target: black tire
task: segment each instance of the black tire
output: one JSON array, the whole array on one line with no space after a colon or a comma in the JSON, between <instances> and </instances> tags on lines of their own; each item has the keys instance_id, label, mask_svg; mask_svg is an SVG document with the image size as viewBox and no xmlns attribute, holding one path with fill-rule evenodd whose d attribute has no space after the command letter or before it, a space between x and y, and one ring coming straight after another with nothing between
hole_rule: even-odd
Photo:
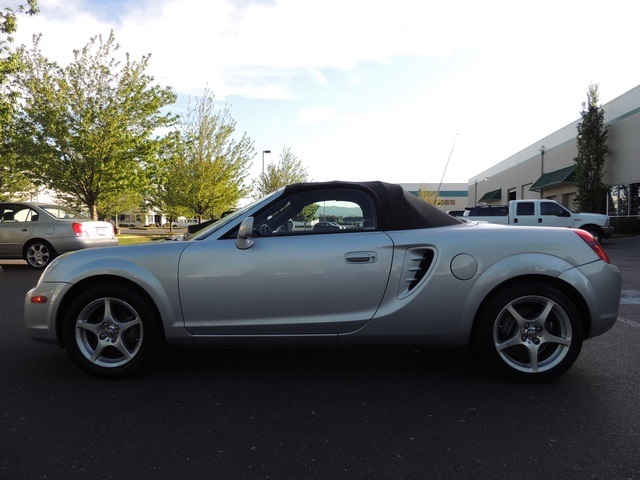
<instances>
[{"instance_id":1,"label":"black tire","mask_svg":"<svg viewBox=\"0 0 640 480\"><path fill-rule=\"evenodd\" d=\"M57 255L55 250L48 242L41 240L37 240L30 242L25 246L24 253L24 259L31 268L38 269L44 269Z\"/></svg>"},{"instance_id":2,"label":"black tire","mask_svg":"<svg viewBox=\"0 0 640 480\"><path fill-rule=\"evenodd\" d=\"M580 228L588 232L600 243L602 242L603 238L603 233L602 229L596 226L590 225L583 227Z\"/></svg>"},{"instance_id":3,"label":"black tire","mask_svg":"<svg viewBox=\"0 0 640 480\"><path fill-rule=\"evenodd\" d=\"M124 378L140 372L150 364L159 349L161 335L156 319L155 311L144 297L131 288L111 283L90 286L74 299L65 313L63 328L64 344L72 360L82 369L94 375L106 378Z\"/></svg>"},{"instance_id":4,"label":"black tire","mask_svg":"<svg viewBox=\"0 0 640 480\"><path fill-rule=\"evenodd\" d=\"M482 358L490 367L509 379L526 383L537 383L550 381L567 371L573 364L579 355L583 341L583 330L578 309L570 298L560 291L538 282L530 282L511 287L500 293L488 304L479 317L476 332L477 347Z\"/></svg>"}]
</instances>

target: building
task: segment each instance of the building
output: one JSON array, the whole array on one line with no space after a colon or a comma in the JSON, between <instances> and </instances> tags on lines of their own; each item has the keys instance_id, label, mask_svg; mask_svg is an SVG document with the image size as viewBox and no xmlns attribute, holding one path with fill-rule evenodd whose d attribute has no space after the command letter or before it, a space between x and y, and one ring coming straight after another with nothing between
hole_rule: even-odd
<instances>
[{"instance_id":1,"label":"building","mask_svg":"<svg viewBox=\"0 0 640 480\"><path fill-rule=\"evenodd\" d=\"M469 179L467 187L467 206L478 204L504 204L511 200L542 198L555 200L569 208L573 209L576 195L574 160L577 154L577 126L583 119L579 118L574 122L542 139L503 161ZM640 121L640 85L602 106L605 114L605 125L609 126L608 144L610 153L605 165L604 183L610 187L607 212L610 216L631 217L640 217Z\"/></svg>"}]
</instances>

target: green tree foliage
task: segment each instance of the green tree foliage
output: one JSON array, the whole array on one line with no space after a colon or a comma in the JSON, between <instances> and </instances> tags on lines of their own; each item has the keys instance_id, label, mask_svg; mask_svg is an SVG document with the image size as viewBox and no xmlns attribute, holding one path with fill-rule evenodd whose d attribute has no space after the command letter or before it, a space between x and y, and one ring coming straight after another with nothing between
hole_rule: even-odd
<instances>
[{"instance_id":1,"label":"green tree foliage","mask_svg":"<svg viewBox=\"0 0 640 480\"><path fill-rule=\"evenodd\" d=\"M15 155L9 153L0 154L0 201L13 200L28 200L37 193L37 190L21 170L21 166Z\"/></svg>"},{"instance_id":2,"label":"green tree foliage","mask_svg":"<svg viewBox=\"0 0 640 480\"><path fill-rule=\"evenodd\" d=\"M577 145L578 153L574 160L576 168L576 181L577 191L576 204L581 211L605 213L607 188L602 179L605 172L604 167L606 159L609 153L609 149L607 145L608 127L604 125L604 111L598 104L598 85L591 84L588 89L587 102L582 104L582 122L577 125Z\"/></svg>"},{"instance_id":3,"label":"green tree foliage","mask_svg":"<svg viewBox=\"0 0 640 480\"><path fill-rule=\"evenodd\" d=\"M304 207L298 215L292 219L299 222L305 222L303 223L308 224L317 218L317 212L321 205L313 203L315 204L310 204Z\"/></svg>"},{"instance_id":4,"label":"green tree foliage","mask_svg":"<svg viewBox=\"0 0 640 480\"><path fill-rule=\"evenodd\" d=\"M8 112L4 109L13 107L11 102L7 104L5 96L9 93L8 84L8 78L20 68L20 64L17 55L12 49L13 37L11 35L17 31L17 14L36 15L39 11L36 0L28 0L27 4L22 4L15 8L8 7L0 11L0 34L3 34L0 38L0 85L3 94L0 113L3 117Z\"/></svg>"},{"instance_id":5,"label":"green tree foliage","mask_svg":"<svg viewBox=\"0 0 640 480\"><path fill-rule=\"evenodd\" d=\"M12 49L13 39L12 35L17 29L18 14L35 15L39 12L36 0L30 0L25 4L21 4L14 9L9 7L0 12L0 73L0 200L28 198L33 186L21 170L16 157L6 146L8 141L7 136L11 130L10 126L13 120L17 97L10 81L11 76L19 70L20 66L17 55Z\"/></svg>"},{"instance_id":6,"label":"green tree foliage","mask_svg":"<svg viewBox=\"0 0 640 480\"><path fill-rule=\"evenodd\" d=\"M426 189L426 186L422 185L419 189L418 193L418 197L425 201L427 203L434 206L438 204L438 192L436 191Z\"/></svg>"},{"instance_id":7,"label":"green tree foliage","mask_svg":"<svg viewBox=\"0 0 640 480\"><path fill-rule=\"evenodd\" d=\"M299 183L308 181L307 169L303 166L301 161L296 155L292 153L290 148L284 147L277 164L270 163L267 167L265 172L260 174L255 190L254 197L259 198L275 191L284 186L294 183Z\"/></svg>"},{"instance_id":8,"label":"green tree foliage","mask_svg":"<svg viewBox=\"0 0 640 480\"><path fill-rule=\"evenodd\" d=\"M116 213L129 206L133 197L147 188L146 164L153 162L164 140L153 136L158 128L169 127L175 122L175 116L160 112L162 108L174 102L176 97L170 90L153 84L153 77L144 74L151 56L145 56L137 63L126 54L124 64L113 56L120 50L112 32L106 40L101 36L93 37L85 47L74 52L74 61L63 69L43 56L39 48L39 38L35 39L32 49L19 48L20 61L27 67L15 77L22 96L22 107L16 116L15 132L12 136L13 151L23 162L23 168L30 172L33 181L56 191L61 197L85 204L94 219L100 214Z\"/></svg>"},{"instance_id":9,"label":"green tree foliage","mask_svg":"<svg viewBox=\"0 0 640 480\"><path fill-rule=\"evenodd\" d=\"M231 117L229 108L217 109L214 102L214 96L209 90L205 90L203 97L196 99L195 105L190 106L187 113L180 122L180 133L179 150L167 164L165 169L164 202L166 206L171 208L182 207L187 209L200 220L204 217L219 218L227 211L236 207L239 200L248 194L248 189L244 184L254 151L253 143L245 132L239 140L233 138L237 123Z\"/></svg>"},{"instance_id":10,"label":"green tree foliage","mask_svg":"<svg viewBox=\"0 0 640 480\"><path fill-rule=\"evenodd\" d=\"M180 216L192 216L193 212L182 205L186 187L183 183L182 169L184 164L183 159L184 146L182 142L182 137L179 132L173 132L167 136L165 145L155 163L147 168L154 187L146 199L147 204L152 208L162 212L169 222L170 231L172 231L173 222Z\"/></svg>"}]
</instances>

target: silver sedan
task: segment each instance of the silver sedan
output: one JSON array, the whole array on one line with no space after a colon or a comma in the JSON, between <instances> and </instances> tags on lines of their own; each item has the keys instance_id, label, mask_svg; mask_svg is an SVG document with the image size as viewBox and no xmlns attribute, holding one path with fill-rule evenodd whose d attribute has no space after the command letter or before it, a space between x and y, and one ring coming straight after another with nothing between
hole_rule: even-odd
<instances>
[{"instance_id":1,"label":"silver sedan","mask_svg":"<svg viewBox=\"0 0 640 480\"><path fill-rule=\"evenodd\" d=\"M115 235L113 226L109 222L94 221L70 209L59 205L22 202L0 202L0 259L24 259L32 268L43 269L58 255L72 251L86 248L117 245L118 241Z\"/></svg>"},{"instance_id":2,"label":"silver sedan","mask_svg":"<svg viewBox=\"0 0 640 480\"><path fill-rule=\"evenodd\" d=\"M190 346L457 346L474 345L487 365L508 378L525 382L549 381L567 371L577 358L584 340L605 333L617 320L620 295L620 274L597 241L585 231L562 228L516 227L462 222L438 210L395 185L379 182L331 182L290 185L180 241L81 251L54 260L25 298L25 323L28 335L37 340L63 345L77 366L100 377L119 377L136 373L148 366L165 343ZM317 222L338 221L349 218L340 229L307 228Z\"/></svg>"}]
</instances>

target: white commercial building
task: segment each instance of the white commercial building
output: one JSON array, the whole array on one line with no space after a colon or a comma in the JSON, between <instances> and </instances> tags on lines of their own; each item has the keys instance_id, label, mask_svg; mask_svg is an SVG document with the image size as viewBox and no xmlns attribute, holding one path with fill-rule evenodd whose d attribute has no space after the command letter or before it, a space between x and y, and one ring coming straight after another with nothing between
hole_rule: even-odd
<instances>
[{"instance_id":1,"label":"white commercial building","mask_svg":"<svg viewBox=\"0 0 640 480\"><path fill-rule=\"evenodd\" d=\"M494 166L470 178L467 187L467 207L478 203L491 204L506 204L509 200L537 198L553 199L571 209L576 196L574 159L577 155L577 126L583 119L579 118L574 122L542 139ZM609 127L608 144L610 152L605 165L604 182L610 189L607 213L612 216L628 217L640 216L640 85L604 105L605 123Z\"/></svg>"}]
</instances>

